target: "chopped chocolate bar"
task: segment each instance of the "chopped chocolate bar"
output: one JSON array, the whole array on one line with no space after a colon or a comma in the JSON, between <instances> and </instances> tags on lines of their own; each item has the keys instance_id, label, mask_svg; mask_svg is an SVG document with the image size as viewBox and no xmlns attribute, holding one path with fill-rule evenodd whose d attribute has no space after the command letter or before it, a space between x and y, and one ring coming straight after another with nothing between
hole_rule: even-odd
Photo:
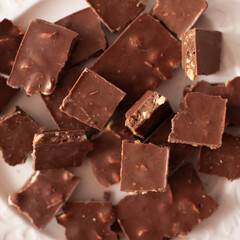
<instances>
[{"instance_id":1,"label":"chopped chocolate bar","mask_svg":"<svg viewBox=\"0 0 240 240\"><path fill-rule=\"evenodd\" d=\"M157 2L153 10L153 15L165 24L172 32L176 33L179 39L181 39L184 32L188 30L192 27L207 8L208 6L207 2L204 0L157 0Z\"/></svg>"},{"instance_id":2,"label":"chopped chocolate bar","mask_svg":"<svg viewBox=\"0 0 240 240\"><path fill-rule=\"evenodd\" d=\"M191 80L195 80L196 75L207 75L212 74L219 71L220 65L221 49L221 45L222 33L217 31L212 31L203 29L199 29L195 28L186 32L183 37L182 44L182 66L185 71L186 76L188 76Z\"/></svg>"},{"instance_id":3,"label":"chopped chocolate bar","mask_svg":"<svg viewBox=\"0 0 240 240\"><path fill-rule=\"evenodd\" d=\"M101 27L101 23L97 16L90 7L82 10L72 14L54 23L60 25L78 33L79 33L79 38L78 36L77 42L70 56L67 64L70 66L77 64L85 60L94 55L97 55L106 49L107 42L106 41L105 35Z\"/></svg>"},{"instance_id":4,"label":"chopped chocolate bar","mask_svg":"<svg viewBox=\"0 0 240 240\"><path fill-rule=\"evenodd\" d=\"M225 124L226 106L227 100L222 98L218 96L211 96L196 92L187 94L182 101L179 112L175 116L172 121L172 130L167 140L172 143L181 143L190 144L194 146L206 146L215 149L220 147L222 143L222 135L224 131Z\"/></svg>"},{"instance_id":5,"label":"chopped chocolate bar","mask_svg":"<svg viewBox=\"0 0 240 240\"><path fill-rule=\"evenodd\" d=\"M155 192L159 191L161 192L166 191L167 183L168 166L169 156L169 147L159 147L153 144L144 144L139 142L131 143L125 140L122 143L122 155L120 181L120 190L128 192L137 192L142 193L150 191L154 191Z\"/></svg>"},{"instance_id":6,"label":"chopped chocolate bar","mask_svg":"<svg viewBox=\"0 0 240 240\"><path fill-rule=\"evenodd\" d=\"M53 131L45 131L39 134L35 134L33 142L33 168L36 170L40 170L58 168L64 168L75 167L81 165L84 158L91 149L92 151L92 146L88 140L85 134L80 130L65 130L57 131L51 130Z\"/></svg>"},{"instance_id":7,"label":"chopped chocolate bar","mask_svg":"<svg viewBox=\"0 0 240 240\"><path fill-rule=\"evenodd\" d=\"M17 54L10 77L7 82L9 86L16 88L23 87L27 94L30 95L40 92L45 95L51 94L54 90L61 72L65 65L73 45L74 41L78 34L68 29L42 20L37 19L32 21L24 37Z\"/></svg>"},{"instance_id":8,"label":"chopped chocolate bar","mask_svg":"<svg viewBox=\"0 0 240 240\"><path fill-rule=\"evenodd\" d=\"M61 106L60 105L60 110L82 122L86 124L99 130L103 129L103 128L113 113L120 102L126 94L115 86L110 83L96 73L91 70L86 68L81 75L69 93L65 98Z\"/></svg>"},{"instance_id":9,"label":"chopped chocolate bar","mask_svg":"<svg viewBox=\"0 0 240 240\"><path fill-rule=\"evenodd\" d=\"M35 133L42 131L42 128L30 117L26 114L23 110L16 106L10 109L8 113L4 115L0 122L0 149L2 152L3 158L5 162L12 166L23 163L27 160L28 155L32 150L32 144L33 138Z\"/></svg>"},{"instance_id":10,"label":"chopped chocolate bar","mask_svg":"<svg viewBox=\"0 0 240 240\"><path fill-rule=\"evenodd\" d=\"M119 37L110 48L102 54L92 68L96 72L127 93L125 100L120 105L123 110L127 110L149 89L157 88L162 80L165 80L171 78L173 69L181 63L181 48L180 44L158 21L148 14L143 14L136 18L132 23Z\"/></svg>"},{"instance_id":11,"label":"chopped chocolate bar","mask_svg":"<svg viewBox=\"0 0 240 240\"><path fill-rule=\"evenodd\" d=\"M106 0L87 0L87 1L98 15L111 32L119 31L121 30L136 17L139 13L143 11L145 7L145 5L138 0L110 0L112 1Z\"/></svg>"},{"instance_id":12,"label":"chopped chocolate bar","mask_svg":"<svg viewBox=\"0 0 240 240\"><path fill-rule=\"evenodd\" d=\"M54 217L64 204L69 198L79 182L79 178L75 176L69 172L63 169L54 169L48 170L36 171L32 176L20 190L14 193L9 195L8 201L9 205L14 206L18 209L19 213L24 214L37 229L43 229Z\"/></svg>"},{"instance_id":13,"label":"chopped chocolate bar","mask_svg":"<svg viewBox=\"0 0 240 240\"><path fill-rule=\"evenodd\" d=\"M63 207L64 213L57 216L58 223L65 227L66 240L95 240L99 239L106 240L117 240L117 234L111 230L111 226L115 220L115 216L112 208L112 204L108 202L69 202Z\"/></svg>"},{"instance_id":14,"label":"chopped chocolate bar","mask_svg":"<svg viewBox=\"0 0 240 240\"><path fill-rule=\"evenodd\" d=\"M169 102L167 98L163 96L160 96L157 92L153 92L149 90L127 111L126 115L126 120L125 125L132 131L134 135L138 136L144 139L160 124L172 113L172 109Z\"/></svg>"}]
</instances>

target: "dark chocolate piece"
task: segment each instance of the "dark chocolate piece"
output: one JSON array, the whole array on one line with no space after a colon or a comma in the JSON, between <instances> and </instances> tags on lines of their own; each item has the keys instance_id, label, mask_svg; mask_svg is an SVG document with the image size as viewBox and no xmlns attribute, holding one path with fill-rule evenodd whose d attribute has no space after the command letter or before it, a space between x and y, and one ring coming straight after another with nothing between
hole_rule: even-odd
<instances>
[{"instance_id":1,"label":"dark chocolate piece","mask_svg":"<svg viewBox=\"0 0 240 240\"><path fill-rule=\"evenodd\" d=\"M14 26L11 20L4 18L6 19L3 19L0 23L0 39L5 39L14 38L18 36L23 35L23 33L22 29L18 26Z\"/></svg>"},{"instance_id":2,"label":"dark chocolate piece","mask_svg":"<svg viewBox=\"0 0 240 240\"><path fill-rule=\"evenodd\" d=\"M167 98L158 94L157 92L153 92L149 90L127 111L126 115L126 120L125 125L132 131L134 135L138 136L144 139L160 124L172 113L172 109L169 102Z\"/></svg>"},{"instance_id":3,"label":"dark chocolate piece","mask_svg":"<svg viewBox=\"0 0 240 240\"><path fill-rule=\"evenodd\" d=\"M195 77L202 74L207 75L212 74L219 71L220 65L221 49L221 45L222 33L217 31L212 31L203 29L199 29L195 28L186 32L183 37L182 44L182 66L185 71L186 76L188 76L191 80L195 80Z\"/></svg>"},{"instance_id":4,"label":"dark chocolate piece","mask_svg":"<svg viewBox=\"0 0 240 240\"><path fill-rule=\"evenodd\" d=\"M110 227L113 223L115 219L114 213L112 208L112 204L108 202L69 202L64 206L63 211L64 209L64 214L57 216L58 223L62 225L65 229L66 239L69 240L96 240L100 239L105 240L117 240L117 234L110 229Z\"/></svg>"},{"instance_id":5,"label":"dark chocolate piece","mask_svg":"<svg viewBox=\"0 0 240 240\"><path fill-rule=\"evenodd\" d=\"M148 14L142 14L123 32L110 48L107 49L99 58L92 68L96 72L121 89L127 93L126 97L120 105L123 110L127 110L149 89L157 88L162 80L165 80L171 78L173 69L181 63L181 49L180 44L158 21Z\"/></svg>"},{"instance_id":6,"label":"dark chocolate piece","mask_svg":"<svg viewBox=\"0 0 240 240\"><path fill-rule=\"evenodd\" d=\"M10 195L9 196L8 201L9 205L14 206L18 209L19 213L24 214L37 229L43 229L54 217L64 204L69 198L79 182L79 178L67 171L63 169L54 169L48 170L36 171L32 176L20 190Z\"/></svg>"},{"instance_id":7,"label":"dark chocolate piece","mask_svg":"<svg viewBox=\"0 0 240 240\"><path fill-rule=\"evenodd\" d=\"M168 141L172 143L183 143L190 144L194 146L206 146L215 149L220 147L222 143L222 135L224 131L225 124L226 106L227 100L223 99L218 96L211 96L196 92L187 94L182 101L179 112L175 116L172 121L172 130L169 136Z\"/></svg>"},{"instance_id":8,"label":"dark chocolate piece","mask_svg":"<svg viewBox=\"0 0 240 240\"><path fill-rule=\"evenodd\" d=\"M157 2L153 10L153 15L161 21L166 25L168 29L177 34L178 38L181 39L185 31L189 30L196 23L199 18L207 8L208 6L207 2L204 0L157 0Z\"/></svg>"},{"instance_id":9,"label":"dark chocolate piece","mask_svg":"<svg viewBox=\"0 0 240 240\"><path fill-rule=\"evenodd\" d=\"M120 190L128 192L138 192L142 193L151 191L160 192L166 191L167 183L168 168L169 154L169 147L160 147L153 144L144 144L139 142L131 143L125 140L122 143L122 159L121 163L120 184Z\"/></svg>"},{"instance_id":10,"label":"dark chocolate piece","mask_svg":"<svg viewBox=\"0 0 240 240\"><path fill-rule=\"evenodd\" d=\"M60 105L60 110L71 116L84 123L99 130L103 129L103 128L111 116L120 102L126 94L115 86L110 83L96 73L91 70L86 68L81 75L69 93L65 98L61 106Z\"/></svg>"},{"instance_id":11,"label":"dark chocolate piece","mask_svg":"<svg viewBox=\"0 0 240 240\"><path fill-rule=\"evenodd\" d=\"M13 67L11 74L7 82L10 87L17 88L22 87L28 95L34 94L40 92L45 95L51 94L54 90L58 81L59 76L66 63L74 41L78 34L68 29L42 20L37 19L32 21L27 31L19 48Z\"/></svg>"},{"instance_id":12,"label":"dark chocolate piece","mask_svg":"<svg viewBox=\"0 0 240 240\"><path fill-rule=\"evenodd\" d=\"M67 64L70 66L77 64L87 59L92 56L100 53L106 49L107 42L106 41L105 35L101 27L101 23L97 16L90 7L82 10L72 14L54 23L60 25L78 33L79 33L79 38L78 36L77 42L70 56Z\"/></svg>"},{"instance_id":13,"label":"dark chocolate piece","mask_svg":"<svg viewBox=\"0 0 240 240\"><path fill-rule=\"evenodd\" d=\"M40 170L58 168L64 168L75 167L81 165L84 158L91 149L92 151L92 146L88 140L85 134L80 130L65 130L57 131L51 130L53 131L45 131L39 134L35 134L33 142L33 168L36 170Z\"/></svg>"},{"instance_id":14,"label":"dark chocolate piece","mask_svg":"<svg viewBox=\"0 0 240 240\"><path fill-rule=\"evenodd\" d=\"M33 138L35 133L42 131L42 129L31 117L26 114L23 110L16 106L10 109L9 112L4 115L0 122L0 149L2 153L4 161L10 165L13 166L24 163L27 159L28 155L32 150L32 144Z\"/></svg>"},{"instance_id":15,"label":"dark chocolate piece","mask_svg":"<svg viewBox=\"0 0 240 240\"><path fill-rule=\"evenodd\" d=\"M121 30L136 17L139 13L143 11L145 7L145 5L138 0L110 0L112 1L106 0L87 0L87 1L98 15L111 32L119 31Z\"/></svg>"}]
</instances>

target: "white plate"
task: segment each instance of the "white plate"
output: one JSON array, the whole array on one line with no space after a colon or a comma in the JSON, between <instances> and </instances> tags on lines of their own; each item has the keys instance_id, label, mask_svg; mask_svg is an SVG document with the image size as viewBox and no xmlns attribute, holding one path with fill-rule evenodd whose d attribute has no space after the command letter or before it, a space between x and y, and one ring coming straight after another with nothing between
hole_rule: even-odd
<instances>
[{"instance_id":1,"label":"white plate","mask_svg":"<svg viewBox=\"0 0 240 240\"><path fill-rule=\"evenodd\" d=\"M7 204L7 196L11 193L19 189L32 174L31 158L23 165L14 167L10 167L0 159L0 180L1 184L0 193L0 240L46 240L55 239L60 240L65 239L64 234L64 229L56 223L55 219L48 225L44 231L36 231L24 217L18 214L14 208L10 208ZM180 239L184 240L240 240L240 181L238 180L231 183L223 179L219 178L201 175L206 191L210 193L218 202L220 206L213 216L194 228L192 232L187 236ZM231 80L240 73L240 16L239 12L240 6L240 0L208 0L209 7L204 15L199 21L197 25L205 28L218 30L223 32L223 46L221 71L214 75L206 77L199 77L198 79L205 79L211 82ZM82 9L88 6L84 0L0 0L0 19L7 17L14 20L15 23L21 25L26 29L31 20L35 18L41 18L53 22L74 12ZM103 191L108 190L113 191L113 203L115 204L126 194L119 192L119 185L106 189L97 184L86 161L82 167L74 169L74 173L81 177L81 183L74 193L73 200L103 200ZM36 119L41 124L51 128L56 128L47 110L38 95L27 97L23 92L11 105L17 104ZM164 82L159 89L159 92L167 96L170 100L175 110L177 110L184 86L191 83L184 75L183 71L180 69L176 71L172 80ZM154 0L146 1L149 10L153 4ZM113 38L109 40L112 42ZM109 37L109 31L107 35Z\"/></svg>"}]
</instances>

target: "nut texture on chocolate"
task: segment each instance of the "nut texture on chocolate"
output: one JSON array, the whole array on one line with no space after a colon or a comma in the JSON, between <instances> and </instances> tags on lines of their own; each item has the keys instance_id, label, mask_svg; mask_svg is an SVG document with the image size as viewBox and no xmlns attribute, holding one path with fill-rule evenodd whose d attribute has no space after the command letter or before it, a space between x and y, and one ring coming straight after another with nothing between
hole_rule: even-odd
<instances>
[{"instance_id":1,"label":"nut texture on chocolate","mask_svg":"<svg viewBox=\"0 0 240 240\"><path fill-rule=\"evenodd\" d=\"M110 229L111 225L115 222L115 216L112 208L112 204L109 202L96 202L69 202L63 207L64 213L56 217L58 223L62 225L65 229L66 239L69 240L96 240L100 239L105 240L117 240L117 234Z\"/></svg>"},{"instance_id":2,"label":"nut texture on chocolate","mask_svg":"<svg viewBox=\"0 0 240 240\"><path fill-rule=\"evenodd\" d=\"M87 1L93 9L99 16L101 19L111 32L119 31L121 30L130 22L142 11L144 10L145 6L143 3L138 0L110 0L112 1L106 0L87 0Z\"/></svg>"},{"instance_id":3,"label":"nut texture on chocolate","mask_svg":"<svg viewBox=\"0 0 240 240\"><path fill-rule=\"evenodd\" d=\"M43 229L54 217L64 204L69 198L79 182L79 178L67 171L63 169L52 169L48 170L36 171L23 187L23 188L16 192L9 195L8 201L9 205L14 206L18 209L19 213L24 214L37 229Z\"/></svg>"},{"instance_id":4,"label":"nut texture on chocolate","mask_svg":"<svg viewBox=\"0 0 240 240\"><path fill-rule=\"evenodd\" d=\"M45 95L51 94L54 90L61 72L65 65L73 45L74 41L78 34L68 29L42 20L37 19L32 21L21 43L9 78L7 82L9 86L16 88L23 87L27 94L30 95L40 92Z\"/></svg>"},{"instance_id":5,"label":"nut texture on chocolate","mask_svg":"<svg viewBox=\"0 0 240 240\"><path fill-rule=\"evenodd\" d=\"M54 23L60 25L78 33L79 33L79 36L72 52L67 63L68 66L72 66L81 62L96 54L98 54L105 50L107 44L106 40L105 35L101 27L101 23L97 16L90 7L82 10L72 14Z\"/></svg>"},{"instance_id":6,"label":"nut texture on chocolate","mask_svg":"<svg viewBox=\"0 0 240 240\"><path fill-rule=\"evenodd\" d=\"M185 96L182 101L179 111L172 120L172 130L167 140L172 143L181 143L190 144L194 146L206 146L215 149L220 147L222 143L222 135L224 131L225 126L226 106L227 100L222 98L218 96L211 96L196 92L194 93L190 93Z\"/></svg>"}]
</instances>

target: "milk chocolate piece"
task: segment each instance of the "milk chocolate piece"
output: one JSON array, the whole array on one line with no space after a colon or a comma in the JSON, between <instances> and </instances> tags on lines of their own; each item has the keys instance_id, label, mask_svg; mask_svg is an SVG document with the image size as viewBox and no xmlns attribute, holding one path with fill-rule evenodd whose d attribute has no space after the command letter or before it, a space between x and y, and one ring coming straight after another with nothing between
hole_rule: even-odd
<instances>
[{"instance_id":1,"label":"milk chocolate piece","mask_svg":"<svg viewBox=\"0 0 240 240\"><path fill-rule=\"evenodd\" d=\"M87 68L86 68L81 75L69 93L65 98L60 106L60 110L82 122L86 124L99 130L103 129L104 126L112 115L118 105L123 98L126 94L93 71Z\"/></svg>"},{"instance_id":2,"label":"milk chocolate piece","mask_svg":"<svg viewBox=\"0 0 240 240\"><path fill-rule=\"evenodd\" d=\"M90 7L82 10L72 14L54 23L60 25L78 33L79 33L79 38L78 36L77 42L70 56L67 64L70 66L77 64L85 60L94 55L97 55L106 49L107 42L106 41L105 35L101 27L101 23L97 16Z\"/></svg>"},{"instance_id":3,"label":"milk chocolate piece","mask_svg":"<svg viewBox=\"0 0 240 240\"><path fill-rule=\"evenodd\" d=\"M169 165L169 169L173 169L177 167L182 164L185 159L191 155L195 148L192 146L187 144L171 143L168 142L168 135L170 134L171 130L171 121L175 114L173 112L163 123L159 125L159 127L143 142L148 143L152 143L161 147L166 146L170 148Z\"/></svg>"},{"instance_id":4,"label":"milk chocolate piece","mask_svg":"<svg viewBox=\"0 0 240 240\"><path fill-rule=\"evenodd\" d=\"M194 146L206 146L215 149L220 147L222 143L222 135L224 131L225 124L226 106L227 100L222 98L218 96L211 96L196 92L187 94L182 101L179 112L175 116L172 121L172 130L167 140L172 143L181 143L190 144Z\"/></svg>"},{"instance_id":5,"label":"milk chocolate piece","mask_svg":"<svg viewBox=\"0 0 240 240\"><path fill-rule=\"evenodd\" d=\"M57 131L51 130L53 131L46 131L39 134L35 134L33 142L33 168L36 170L40 170L58 168L64 168L75 167L81 165L84 158L91 149L92 151L92 146L88 140L85 134L80 130L71 130L63 131L65 130Z\"/></svg>"},{"instance_id":6,"label":"milk chocolate piece","mask_svg":"<svg viewBox=\"0 0 240 240\"><path fill-rule=\"evenodd\" d=\"M30 95L40 92L45 95L51 94L55 88L60 74L65 65L72 47L73 40L78 36L78 34L66 28L38 19L32 21L22 41L15 60L11 74L7 82L9 86L16 88L23 87L27 94Z\"/></svg>"},{"instance_id":7,"label":"milk chocolate piece","mask_svg":"<svg viewBox=\"0 0 240 240\"><path fill-rule=\"evenodd\" d=\"M168 166L169 154L169 147L159 147L153 144L144 144L139 142L131 143L125 140L122 143L122 159L121 163L120 184L120 190L128 192L137 192L142 193L150 191L161 192L166 191L167 183Z\"/></svg>"},{"instance_id":8,"label":"milk chocolate piece","mask_svg":"<svg viewBox=\"0 0 240 240\"><path fill-rule=\"evenodd\" d=\"M182 43L182 66L185 71L186 76L187 76L193 81L197 75L207 75L212 74L219 71L220 65L221 49L221 45L222 33L221 32L195 28L184 33Z\"/></svg>"},{"instance_id":9,"label":"milk chocolate piece","mask_svg":"<svg viewBox=\"0 0 240 240\"><path fill-rule=\"evenodd\" d=\"M117 234L110 229L110 227L113 223L115 219L115 216L112 208L112 204L109 202L69 202L64 206L63 211L64 209L64 214L58 215L57 218L58 223L65 227L66 240L95 240L99 239L110 240L117 240Z\"/></svg>"},{"instance_id":10,"label":"milk chocolate piece","mask_svg":"<svg viewBox=\"0 0 240 240\"><path fill-rule=\"evenodd\" d=\"M155 92L148 90L127 112L125 115L126 119L125 125L132 131L134 135L138 136L143 139L147 137L163 120L172 113L172 109L168 100L166 97L162 96Z\"/></svg>"},{"instance_id":11,"label":"milk chocolate piece","mask_svg":"<svg viewBox=\"0 0 240 240\"><path fill-rule=\"evenodd\" d=\"M43 229L54 217L64 204L69 198L79 182L79 178L78 177L63 169L52 169L48 170L36 171L32 176L20 190L16 192L9 195L8 201L9 205L14 206L18 209L19 213L24 214L37 229Z\"/></svg>"},{"instance_id":12,"label":"milk chocolate piece","mask_svg":"<svg viewBox=\"0 0 240 240\"><path fill-rule=\"evenodd\" d=\"M181 61L181 49L180 44L158 21L148 14L143 14L136 18L132 23L119 37L110 48L107 49L99 58L92 68L96 72L121 89L127 93L125 100L120 105L123 110L128 110L148 89L157 88L162 80L168 79L172 77L173 68L179 65Z\"/></svg>"},{"instance_id":13,"label":"milk chocolate piece","mask_svg":"<svg viewBox=\"0 0 240 240\"><path fill-rule=\"evenodd\" d=\"M29 116L21 109L16 106L9 110L9 112L4 115L0 122L0 149L2 153L4 161L10 165L13 166L24 163L27 159L28 155L32 150L32 143L34 134L42 130L42 128Z\"/></svg>"},{"instance_id":14,"label":"milk chocolate piece","mask_svg":"<svg viewBox=\"0 0 240 240\"><path fill-rule=\"evenodd\" d=\"M111 32L119 31L121 30L130 22L141 12L145 9L145 5L138 0L110 0L112 1L106 0L87 0L87 1L91 6Z\"/></svg>"},{"instance_id":15,"label":"milk chocolate piece","mask_svg":"<svg viewBox=\"0 0 240 240\"><path fill-rule=\"evenodd\" d=\"M189 30L197 21L199 18L207 8L208 6L207 2L204 0L183 0L185 1L179 0L157 0L157 2L153 10L153 15L161 21L166 25L168 29L177 34L178 38L181 39L185 31Z\"/></svg>"}]
</instances>

